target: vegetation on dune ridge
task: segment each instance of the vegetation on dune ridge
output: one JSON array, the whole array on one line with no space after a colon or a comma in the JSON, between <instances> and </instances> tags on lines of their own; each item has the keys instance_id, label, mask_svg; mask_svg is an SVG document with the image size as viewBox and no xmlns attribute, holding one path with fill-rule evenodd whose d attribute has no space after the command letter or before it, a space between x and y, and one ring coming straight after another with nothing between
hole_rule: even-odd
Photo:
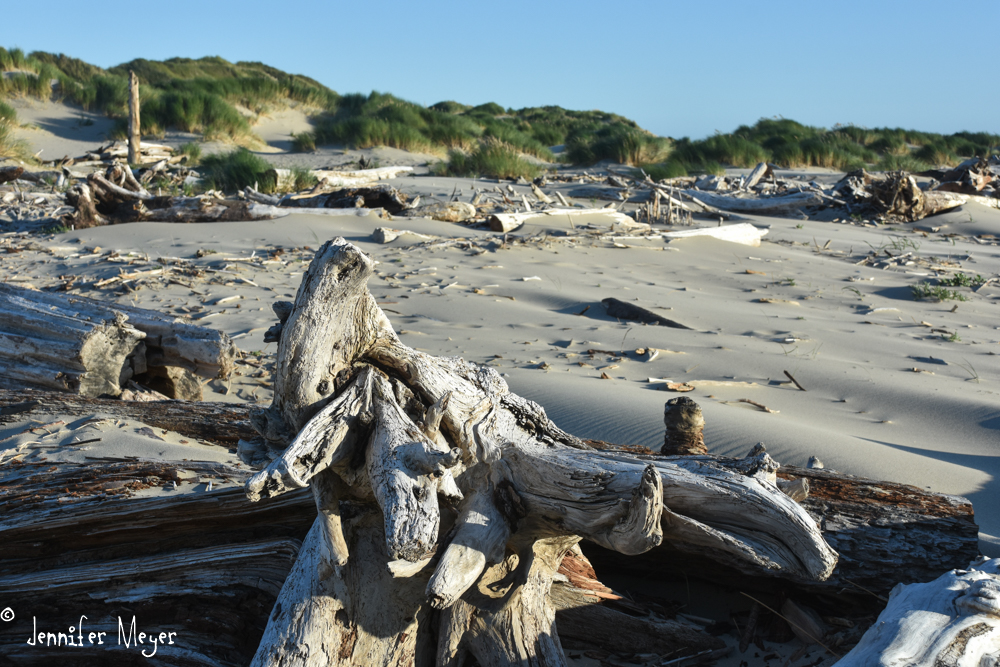
<instances>
[{"instance_id":1,"label":"vegetation on dune ridge","mask_svg":"<svg viewBox=\"0 0 1000 667\"><path fill-rule=\"evenodd\" d=\"M434 172L441 175L473 177L486 176L507 179L515 179L519 177L533 179L541 173L542 167L524 158L517 148L495 137L486 137L472 150L468 152L458 149L450 150L448 162L437 165Z\"/></svg>"},{"instance_id":2,"label":"vegetation on dune ridge","mask_svg":"<svg viewBox=\"0 0 1000 667\"><path fill-rule=\"evenodd\" d=\"M893 128L869 129L850 125L824 129L781 118L766 119L700 140L659 138L625 117L599 111L573 111L554 106L508 109L492 102L474 106L448 100L426 107L383 93L341 95L306 76L289 74L259 62L229 62L219 57L175 58L163 61L135 60L105 70L65 55L0 48L0 98L23 96L64 99L119 120L115 134L124 137L128 94L128 71L134 71L141 81L142 134L160 136L170 128L200 134L207 140L221 140L252 147L260 143L251 126L255 117L294 102L305 106L314 117L315 130L293 135L293 149L304 153L322 145L336 144L359 148L384 146L448 156L447 172L497 176L502 173L527 174L538 168L526 155L553 162L552 146L565 145L562 161L587 165L606 159L642 168L653 178L666 178L695 173L721 173L725 166L750 167L764 160L785 167L826 167L847 171L858 168L923 170L933 166L957 164L961 159L1000 152L1000 135L964 131L948 135ZM1 131L9 145L14 121L6 120Z\"/></svg>"},{"instance_id":3,"label":"vegetation on dune ridge","mask_svg":"<svg viewBox=\"0 0 1000 667\"><path fill-rule=\"evenodd\" d=\"M1000 150L1000 134L960 132L949 135L891 128L865 128L849 125L829 129L807 126L791 119L762 119L752 126L740 126L733 133L721 134L695 141L685 138L676 141L667 161L642 165L653 178L680 176L689 173L718 173L722 164L747 168L765 160L784 167L824 167L845 171L866 167L878 170L895 170L922 171L934 166L953 166L965 158L990 155Z\"/></svg>"},{"instance_id":4,"label":"vegetation on dune ridge","mask_svg":"<svg viewBox=\"0 0 1000 667\"><path fill-rule=\"evenodd\" d=\"M218 57L196 59L176 58L160 62L140 59L105 70L65 55L36 52L26 56L21 49L0 49L0 69L5 73L0 82L0 97L30 96L45 99L56 97L123 121L127 116L128 92L128 71L134 71L140 82L142 134L160 136L168 129L200 133L208 140L222 140L250 146L260 143L252 130L250 119L289 102L299 103L314 109L335 108L340 95L307 77L289 74L257 62L230 63ZM124 125L120 124L118 133L124 133Z\"/></svg>"}]
</instances>

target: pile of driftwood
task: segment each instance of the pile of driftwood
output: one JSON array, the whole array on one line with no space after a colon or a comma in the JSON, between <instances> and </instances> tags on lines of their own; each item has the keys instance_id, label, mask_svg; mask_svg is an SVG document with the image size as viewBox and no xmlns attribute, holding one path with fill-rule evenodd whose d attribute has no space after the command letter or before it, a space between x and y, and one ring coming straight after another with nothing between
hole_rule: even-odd
<instances>
[{"instance_id":1,"label":"pile of driftwood","mask_svg":"<svg viewBox=\"0 0 1000 667\"><path fill-rule=\"evenodd\" d=\"M88 152L81 156L73 157L67 156L47 163L58 169L73 167L92 167L109 166L116 161L125 160L128 156L128 143L124 141L115 141ZM162 162L168 164L176 164L183 163L188 158L184 155L175 155L174 150L171 146L142 142L139 146L137 165L150 165Z\"/></svg>"},{"instance_id":2,"label":"pile of driftwood","mask_svg":"<svg viewBox=\"0 0 1000 667\"><path fill-rule=\"evenodd\" d=\"M202 379L225 378L233 371L238 352L228 335L153 311L94 300L85 297L26 289L0 282L0 388L33 387L70 392L81 396L117 396L130 387L146 387L170 398L202 400Z\"/></svg>"},{"instance_id":3,"label":"pile of driftwood","mask_svg":"<svg viewBox=\"0 0 1000 667\"><path fill-rule=\"evenodd\" d=\"M50 665L66 647L24 644L32 614L54 629L77 624L83 608L93 629L116 633L120 616L177 636L177 646L162 645L143 663L157 665L462 665L564 665L564 647L646 655L639 662L689 664L725 653L714 627L661 598L627 599L601 584L591 564L654 576L701 577L746 593L755 603L739 620L742 647L784 633L838 651L857 642L893 584L935 577L976 557L977 531L969 502L905 486L777 465L759 445L741 460L705 455L699 408L687 399L668 403L662 452L581 440L555 427L539 405L513 394L494 370L419 352L402 344L366 286L375 262L340 238L318 250L294 303L276 302L278 354L273 402L266 410L219 404L133 403L38 393L0 393L0 424L61 415L107 414L239 449L242 460L264 468L251 476L235 466L141 460L3 465L0 478L15 494L0 497L0 589L14 594L22 621L0 625L0 651L22 665ZM943 580L938 595L898 595L873 639L863 638L845 664L888 664L916 641L933 664L983 664L998 631L995 566ZM176 483L179 471L194 469L219 479L246 480L246 487L130 499L133 490ZM75 652L76 665L106 664L108 654L85 646ZM960 613L942 618L939 608L945 595Z\"/></svg>"},{"instance_id":4,"label":"pile of driftwood","mask_svg":"<svg viewBox=\"0 0 1000 667\"><path fill-rule=\"evenodd\" d=\"M570 192L573 197L640 203L636 219L671 224L676 210L710 217L728 219L730 213L769 215L803 214L825 208L843 208L848 215L912 221L946 211L971 201L1000 208L995 168L982 158L973 158L950 170L935 170L917 175L940 180L919 185L915 177L905 172L868 173L863 170L853 172L831 188L822 187L818 182L776 177L774 164L760 163L749 174L738 176L679 177L656 182L649 178L637 178L629 174L613 172L604 179L588 175L572 177L585 185Z\"/></svg>"},{"instance_id":5,"label":"pile of driftwood","mask_svg":"<svg viewBox=\"0 0 1000 667\"><path fill-rule=\"evenodd\" d=\"M100 225L144 221L173 222L212 222L269 219L276 217L270 207L261 207L251 202L221 198L214 193L194 197L178 196L157 196L148 192L125 163L115 162L103 172L90 173L85 182L72 186L66 193L66 201L75 208L74 212L65 216L63 222L67 227L82 228Z\"/></svg>"}]
</instances>

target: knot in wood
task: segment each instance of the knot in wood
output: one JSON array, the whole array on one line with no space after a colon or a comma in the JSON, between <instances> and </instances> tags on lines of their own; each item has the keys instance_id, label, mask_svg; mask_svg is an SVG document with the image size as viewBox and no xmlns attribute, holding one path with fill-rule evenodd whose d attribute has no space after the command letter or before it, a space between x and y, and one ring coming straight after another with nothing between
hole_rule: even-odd
<instances>
[{"instance_id":1,"label":"knot in wood","mask_svg":"<svg viewBox=\"0 0 1000 667\"><path fill-rule=\"evenodd\" d=\"M493 494L493 500L494 504L503 517L508 528L512 533L516 531L518 522L527 515L527 510L524 505L522 500L511 482L504 479L499 482L496 487Z\"/></svg>"}]
</instances>

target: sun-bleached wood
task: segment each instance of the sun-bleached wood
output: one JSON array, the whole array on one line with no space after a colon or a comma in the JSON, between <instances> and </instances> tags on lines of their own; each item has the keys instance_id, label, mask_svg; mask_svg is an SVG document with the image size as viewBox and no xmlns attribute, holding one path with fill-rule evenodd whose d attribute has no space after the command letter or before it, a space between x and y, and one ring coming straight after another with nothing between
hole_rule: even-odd
<instances>
[{"instance_id":1,"label":"sun-bleached wood","mask_svg":"<svg viewBox=\"0 0 1000 667\"><path fill-rule=\"evenodd\" d=\"M800 192L768 198L743 198L732 196L711 194L700 190L685 190L684 193L718 209L740 213L767 215L781 214L792 212L804 207L820 205L824 203L824 199L815 192Z\"/></svg>"},{"instance_id":2,"label":"sun-bleached wood","mask_svg":"<svg viewBox=\"0 0 1000 667\"><path fill-rule=\"evenodd\" d=\"M326 189L356 187L370 184L382 180L397 178L413 171L413 167L401 166L390 166L378 168L355 170L311 170L311 174L319 181L320 186ZM265 174L265 178L271 178L279 190L286 190L294 186L297 174L289 169L273 169Z\"/></svg>"},{"instance_id":3,"label":"sun-bleached wood","mask_svg":"<svg viewBox=\"0 0 1000 667\"><path fill-rule=\"evenodd\" d=\"M138 77L131 69L129 72L128 133L128 158L129 162L134 164L138 162L140 153L140 115L139 84Z\"/></svg>"},{"instance_id":4,"label":"sun-bleached wood","mask_svg":"<svg viewBox=\"0 0 1000 667\"><path fill-rule=\"evenodd\" d=\"M31 386L70 392L84 396L118 395L126 381L133 376L136 366L145 366L142 344L147 335L133 326L123 314L86 308L64 297L48 300L37 297L43 293L0 283L0 383L10 387ZM133 366L133 358L138 354L141 358Z\"/></svg>"},{"instance_id":5,"label":"sun-bleached wood","mask_svg":"<svg viewBox=\"0 0 1000 667\"><path fill-rule=\"evenodd\" d=\"M930 583L899 585L893 590L885 609L855 647L837 663L835 667L893 667L900 664L909 667L994 667L1000 663L1000 559L981 559L970 564L968 570L952 570Z\"/></svg>"},{"instance_id":6,"label":"sun-bleached wood","mask_svg":"<svg viewBox=\"0 0 1000 667\"><path fill-rule=\"evenodd\" d=\"M713 558L730 559L808 579L827 577L837 561L812 519L774 485L774 465L762 450L729 468L704 460L667 459L596 451L550 422L542 407L511 392L495 369L423 353L402 344L366 287L375 262L340 238L319 249L290 310L281 306L274 401L255 415L255 424L278 457L246 483L250 499L270 498L319 479L324 488L315 495L322 511L339 497L341 539L326 535L336 523L327 515L318 519L280 596L254 663L259 666L332 665L371 664L461 665L469 655L481 665L565 665L548 591L563 556L582 538L626 554L642 553L668 539L681 541Z\"/></svg>"},{"instance_id":7,"label":"sun-bleached wood","mask_svg":"<svg viewBox=\"0 0 1000 667\"><path fill-rule=\"evenodd\" d=\"M32 290L0 283L0 313L9 312L10 316L0 320L0 376L23 385L74 392L83 396L118 395L129 379L146 380L156 385L157 378L171 376L171 382L195 388L170 397L198 398L200 387L190 373L206 378L227 377L234 370L237 349L226 333L191 324L159 312L62 293Z\"/></svg>"}]
</instances>

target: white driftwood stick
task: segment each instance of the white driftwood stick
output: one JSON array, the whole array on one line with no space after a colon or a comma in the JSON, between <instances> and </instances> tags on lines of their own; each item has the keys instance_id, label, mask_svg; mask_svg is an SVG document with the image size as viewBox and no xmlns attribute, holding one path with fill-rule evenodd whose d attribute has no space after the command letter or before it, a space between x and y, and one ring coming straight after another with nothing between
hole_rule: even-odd
<instances>
[{"instance_id":1,"label":"white driftwood stick","mask_svg":"<svg viewBox=\"0 0 1000 667\"><path fill-rule=\"evenodd\" d=\"M527 221L537 218L542 219L546 216L554 217L558 219L568 218L572 225L576 218L595 216L599 218L596 222L635 224L635 220L628 215L607 209L550 208L545 210L514 213L492 214L488 219L492 231L507 232L515 230Z\"/></svg>"},{"instance_id":2,"label":"white driftwood stick","mask_svg":"<svg viewBox=\"0 0 1000 667\"><path fill-rule=\"evenodd\" d=\"M763 235L767 234L769 230L765 228L759 228L749 223L738 223L738 224L668 232L662 233L665 238L676 239L700 236L706 236L753 247L759 247Z\"/></svg>"}]
</instances>

